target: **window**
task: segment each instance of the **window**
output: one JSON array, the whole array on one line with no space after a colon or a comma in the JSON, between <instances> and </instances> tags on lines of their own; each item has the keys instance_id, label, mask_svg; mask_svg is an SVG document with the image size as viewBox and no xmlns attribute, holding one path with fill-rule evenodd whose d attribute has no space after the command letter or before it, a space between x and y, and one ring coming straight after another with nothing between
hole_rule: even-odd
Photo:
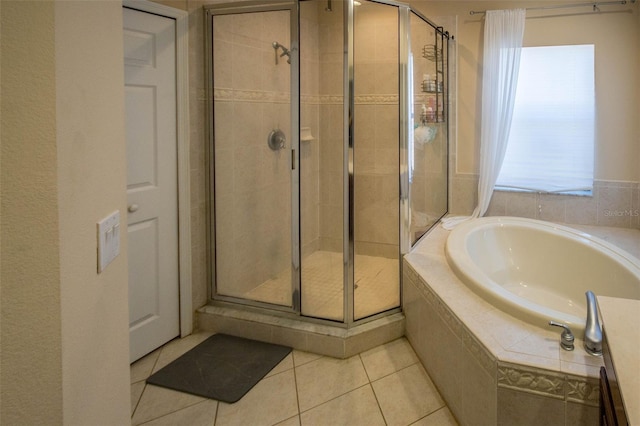
<instances>
[{"instance_id":1,"label":"window","mask_svg":"<svg viewBox=\"0 0 640 426\"><path fill-rule=\"evenodd\" d=\"M593 187L595 126L594 53L594 45L574 45L570 46L530 47L522 50L512 126L505 158L495 187L550 192L590 191Z\"/></svg>"}]
</instances>

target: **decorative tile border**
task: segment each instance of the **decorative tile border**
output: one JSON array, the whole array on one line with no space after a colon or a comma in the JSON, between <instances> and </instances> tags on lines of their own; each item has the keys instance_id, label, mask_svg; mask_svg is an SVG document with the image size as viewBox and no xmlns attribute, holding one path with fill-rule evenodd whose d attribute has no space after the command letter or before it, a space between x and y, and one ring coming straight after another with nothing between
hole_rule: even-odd
<instances>
[{"instance_id":1,"label":"decorative tile border","mask_svg":"<svg viewBox=\"0 0 640 426\"><path fill-rule=\"evenodd\" d=\"M567 376L566 387L566 400L594 406L599 406L599 383L597 380L574 376Z\"/></svg>"},{"instance_id":2,"label":"decorative tile border","mask_svg":"<svg viewBox=\"0 0 640 426\"><path fill-rule=\"evenodd\" d=\"M356 105L361 104L371 104L375 105L384 104L389 104L394 105L399 103L399 96L396 94L390 94L386 95L364 95L356 96L354 101Z\"/></svg>"},{"instance_id":3,"label":"decorative tile border","mask_svg":"<svg viewBox=\"0 0 640 426\"><path fill-rule=\"evenodd\" d=\"M565 396L564 385L564 377L544 370L532 369L521 366L499 363L497 379L498 387L503 387L554 398L564 400Z\"/></svg>"},{"instance_id":4,"label":"decorative tile border","mask_svg":"<svg viewBox=\"0 0 640 426\"><path fill-rule=\"evenodd\" d=\"M284 92L265 91L249 90L241 90L225 88L214 88L213 93L215 101L222 101L280 103L290 103L290 92ZM379 105L383 104L396 105L400 102L398 94L385 94L381 95L373 94L356 96L354 102L358 105ZM301 94L301 104L326 105L342 105L344 101L343 95L317 95Z\"/></svg>"},{"instance_id":5,"label":"decorative tile border","mask_svg":"<svg viewBox=\"0 0 640 426\"><path fill-rule=\"evenodd\" d=\"M415 271L409 264L405 262L403 266L404 272L413 283L416 283L418 279L418 275Z\"/></svg>"},{"instance_id":6,"label":"decorative tile border","mask_svg":"<svg viewBox=\"0 0 640 426\"><path fill-rule=\"evenodd\" d=\"M225 89L215 88L213 93L215 101L227 101L250 102L281 103L290 103L290 94L287 92L275 92L259 91L245 90Z\"/></svg>"},{"instance_id":7,"label":"decorative tile border","mask_svg":"<svg viewBox=\"0 0 640 426\"><path fill-rule=\"evenodd\" d=\"M439 299L435 299L435 309L440 317L444 322L453 332L455 336L462 340L464 327L460 321L446 305Z\"/></svg>"},{"instance_id":8,"label":"decorative tile border","mask_svg":"<svg viewBox=\"0 0 640 426\"><path fill-rule=\"evenodd\" d=\"M464 347L469 350L474 358L491 377L495 377L496 373L496 360L482 344L464 327L463 328L462 339Z\"/></svg>"},{"instance_id":9,"label":"decorative tile border","mask_svg":"<svg viewBox=\"0 0 640 426\"><path fill-rule=\"evenodd\" d=\"M435 293L430 288L424 279L418 274L418 278L416 282L418 289L425 299L429 304L432 308L437 309L437 306L439 299Z\"/></svg>"}]
</instances>

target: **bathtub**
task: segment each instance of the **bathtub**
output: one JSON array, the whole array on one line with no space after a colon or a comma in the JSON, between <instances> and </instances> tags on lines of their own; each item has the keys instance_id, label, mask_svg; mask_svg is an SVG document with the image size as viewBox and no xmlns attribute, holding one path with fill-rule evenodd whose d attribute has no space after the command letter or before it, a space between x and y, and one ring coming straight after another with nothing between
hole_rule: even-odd
<instances>
[{"instance_id":1,"label":"bathtub","mask_svg":"<svg viewBox=\"0 0 640 426\"><path fill-rule=\"evenodd\" d=\"M497 308L515 317L534 325L546 328L550 319L569 325L578 336L583 335L586 318L586 304L585 291L590 290L599 295L635 299L640 299L640 260L619 248L598 238L568 227L538 220L510 217L486 217L465 222L457 226L448 236L445 247L446 260L458 278L477 294Z\"/></svg>"}]
</instances>

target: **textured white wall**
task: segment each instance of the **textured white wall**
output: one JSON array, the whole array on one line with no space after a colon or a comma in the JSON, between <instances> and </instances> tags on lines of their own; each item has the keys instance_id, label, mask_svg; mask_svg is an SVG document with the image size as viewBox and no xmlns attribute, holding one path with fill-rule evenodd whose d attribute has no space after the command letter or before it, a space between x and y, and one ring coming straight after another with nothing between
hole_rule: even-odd
<instances>
[{"instance_id":1,"label":"textured white wall","mask_svg":"<svg viewBox=\"0 0 640 426\"><path fill-rule=\"evenodd\" d=\"M96 222L114 210L126 211L121 3L113 1L98 2L66 1L21 2L1 1L1 68L2 190L1 349L0 424L129 424L129 412L128 317L126 240L121 241L121 255L101 275L96 273Z\"/></svg>"},{"instance_id":2,"label":"textured white wall","mask_svg":"<svg viewBox=\"0 0 640 426\"><path fill-rule=\"evenodd\" d=\"M128 286L126 238L126 148L124 132L124 95L122 21L122 5L113 1L57 1L55 15L57 146L61 297L63 391L64 424L125 424L129 422L129 373ZM96 223L115 210L121 211L121 253L101 274L97 274L96 245Z\"/></svg>"},{"instance_id":3,"label":"textured white wall","mask_svg":"<svg viewBox=\"0 0 640 426\"><path fill-rule=\"evenodd\" d=\"M62 420L62 394L59 255L58 234L55 92L55 60L53 3L2 1L0 5L1 16L2 140L2 244L1 345L0 424L60 424Z\"/></svg>"}]
</instances>

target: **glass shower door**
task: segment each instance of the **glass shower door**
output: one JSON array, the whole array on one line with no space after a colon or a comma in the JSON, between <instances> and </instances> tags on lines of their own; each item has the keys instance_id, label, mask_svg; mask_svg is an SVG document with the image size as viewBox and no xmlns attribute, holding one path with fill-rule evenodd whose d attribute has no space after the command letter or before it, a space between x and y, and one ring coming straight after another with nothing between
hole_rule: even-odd
<instances>
[{"instance_id":1,"label":"glass shower door","mask_svg":"<svg viewBox=\"0 0 640 426\"><path fill-rule=\"evenodd\" d=\"M218 299L293 308L298 259L297 212L297 203L291 195L296 193L297 181L294 168L297 148L297 124L292 124L292 104L292 75L292 69L297 63L291 43L292 10L252 10L240 13L224 12L212 15L212 57L213 117L211 160L213 165L212 175L213 224L212 237L214 256L214 295Z\"/></svg>"},{"instance_id":2,"label":"glass shower door","mask_svg":"<svg viewBox=\"0 0 640 426\"><path fill-rule=\"evenodd\" d=\"M411 12L410 17L411 56L410 67L410 75L411 117L409 136L410 163L409 168L411 212L410 241L412 245L446 214L448 209L448 95L449 85L447 72L448 38L441 27L435 27L416 14Z\"/></svg>"},{"instance_id":3,"label":"glass shower door","mask_svg":"<svg viewBox=\"0 0 640 426\"><path fill-rule=\"evenodd\" d=\"M354 294L354 319L358 320L400 306L399 187L400 164L399 117L399 10L397 6L362 0L359 6L354 7L354 36L355 108L354 177L354 203L353 212L355 221Z\"/></svg>"}]
</instances>

